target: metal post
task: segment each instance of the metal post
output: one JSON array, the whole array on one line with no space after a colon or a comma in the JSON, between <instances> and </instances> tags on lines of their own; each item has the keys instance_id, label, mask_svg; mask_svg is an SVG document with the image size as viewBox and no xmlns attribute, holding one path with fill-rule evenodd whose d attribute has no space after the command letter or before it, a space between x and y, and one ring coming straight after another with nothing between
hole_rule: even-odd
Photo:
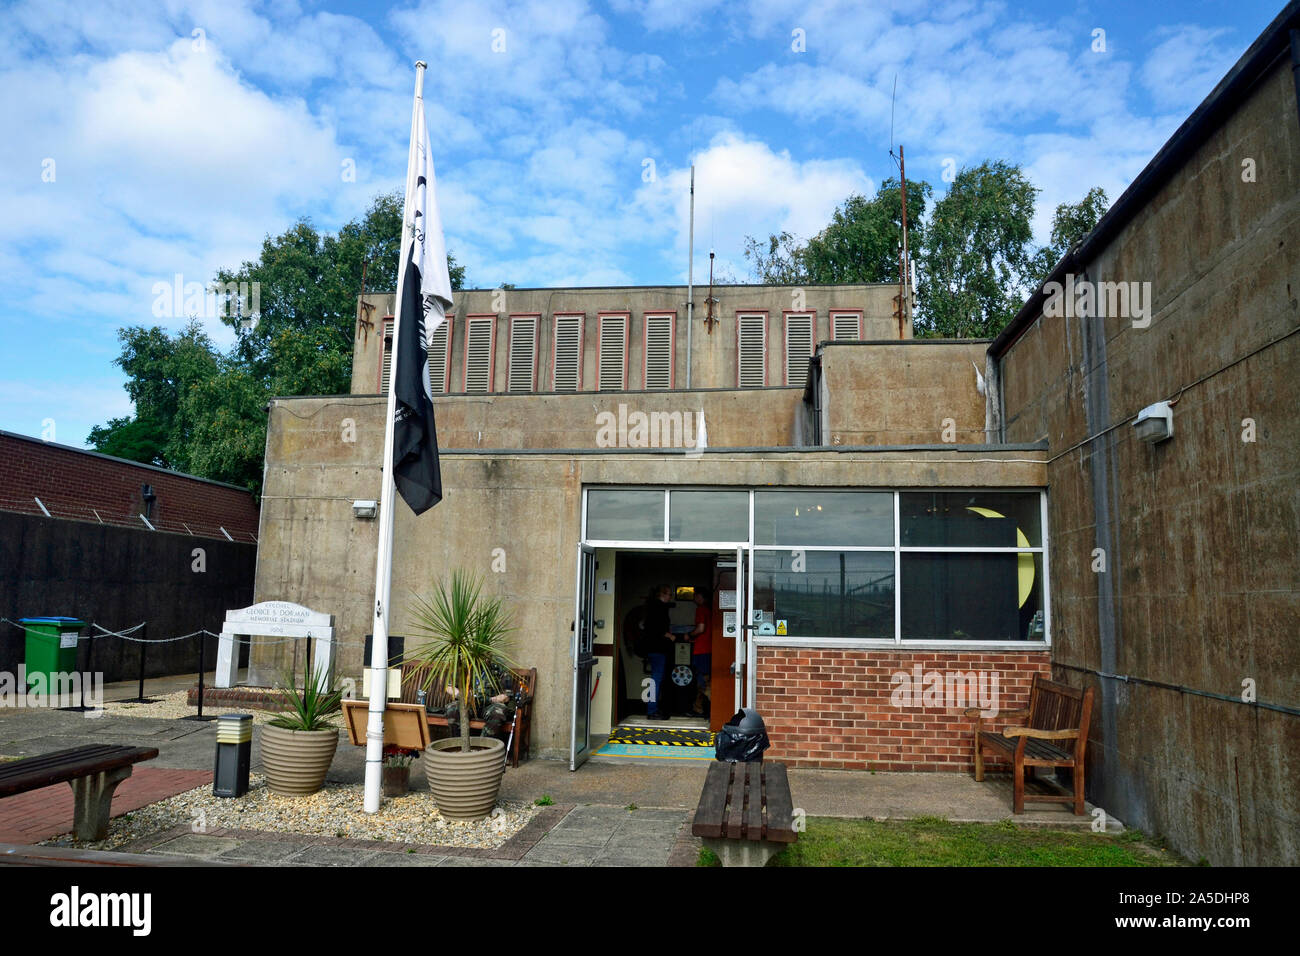
<instances>
[{"instance_id":1,"label":"metal post","mask_svg":"<svg viewBox=\"0 0 1300 956\"><path fill-rule=\"evenodd\" d=\"M204 671L205 667L204 642L206 634L201 631L198 637L199 644L198 651L198 709L196 715L189 715L183 718L187 720L208 721L215 720L215 717L203 715L203 706L205 691Z\"/></svg>"},{"instance_id":2,"label":"metal post","mask_svg":"<svg viewBox=\"0 0 1300 956\"><path fill-rule=\"evenodd\" d=\"M86 674L88 676L93 674L93 656L94 642L95 638L91 636L88 644ZM87 710L85 698L85 688L86 680L81 680L81 701L80 710L84 711Z\"/></svg>"},{"instance_id":3,"label":"metal post","mask_svg":"<svg viewBox=\"0 0 1300 956\"><path fill-rule=\"evenodd\" d=\"M899 154L901 193L901 240L900 287L899 314L899 339L903 339L903 324L909 309L908 287L910 276L908 244L907 205L904 148L900 143Z\"/></svg>"},{"instance_id":4,"label":"metal post","mask_svg":"<svg viewBox=\"0 0 1300 956\"><path fill-rule=\"evenodd\" d=\"M140 628L141 637L138 642L140 647L140 654L138 678L138 696L131 702L138 703L153 703L155 699L144 697L144 685L146 669L147 642L146 638L147 632L147 623Z\"/></svg>"}]
</instances>

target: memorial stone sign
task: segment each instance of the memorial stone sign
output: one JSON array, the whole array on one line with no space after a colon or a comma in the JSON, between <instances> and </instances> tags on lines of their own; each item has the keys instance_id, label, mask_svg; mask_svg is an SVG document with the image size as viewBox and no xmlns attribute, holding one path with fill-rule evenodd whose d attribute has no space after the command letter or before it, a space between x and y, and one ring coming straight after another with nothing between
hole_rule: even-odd
<instances>
[{"instance_id":1,"label":"memorial stone sign","mask_svg":"<svg viewBox=\"0 0 1300 956\"><path fill-rule=\"evenodd\" d=\"M233 687L236 679L238 666L238 642L240 637L301 638L314 638L314 659L322 690L328 691L332 683L334 656L334 615L316 611L291 602L267 601L246 608L228 610L219 640L216 673L216 687Z\"/></svg>"}]
</instances>

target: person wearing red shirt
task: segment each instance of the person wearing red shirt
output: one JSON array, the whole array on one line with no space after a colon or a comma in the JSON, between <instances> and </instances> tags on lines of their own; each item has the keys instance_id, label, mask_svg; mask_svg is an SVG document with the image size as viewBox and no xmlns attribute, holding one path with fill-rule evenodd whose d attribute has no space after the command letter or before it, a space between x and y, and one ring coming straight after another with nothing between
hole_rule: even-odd
<instances>
[{"instance_id":1,"label":"person wearing red shirt","mask_svg":"<svg viewBox=\"0 0 1300 956\"><path fill-rule=\"evenodd\" d=\"M696 677L697 693L694 710L690 716L695 717L706 717L709 712L709 694L711 659L711 605L708 592L703 589L696 589L694 596L696 607L694 628L691 632L692 644L692 664Z\"/></svg>"}]
</instances>

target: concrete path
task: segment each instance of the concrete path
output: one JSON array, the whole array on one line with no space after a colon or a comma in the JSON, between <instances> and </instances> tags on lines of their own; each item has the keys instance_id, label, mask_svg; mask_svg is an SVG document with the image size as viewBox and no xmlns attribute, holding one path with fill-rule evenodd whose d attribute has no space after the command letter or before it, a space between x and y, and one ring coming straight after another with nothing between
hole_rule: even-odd
<instances>
[{"instance_id":1,"label":"concrete path","mask_svg":"<svg viewBox=\"0 0 1300 956\"><path fill-rule=\"evenodd\" d=\"M554 801L503 854L425 846L410 854L395 845L246 831L192 834L182 828L127 850L153 856L242 864L434 866L439 865L694 865L698 846L688 826L709 766L709 761L590 761L574 773L561 761L533 759L505 772L501 799L528 804L544 796ZM933 816L961 822L1014 821L1018 824L1086 828L1092 824L1091 812L1076 817L1062 804L1028 804L1024 815L1012 815L1010 777L992 774L981 784L965 774L851 772L795 769L789 773L795 806L810 816L893 819ZM42 709L0 709L0 756L29 756L86 743L146 744L159 748L160 756L120 788L113 807L115 815L210 781L216 739L214 723L104 715L94 719L80 713ZM62 786L0 801L0 842L29 843L66 831L71 819L71 790ZM364 752L343 737L329 774L330 781L355 784L364 778ZM174 689L184 677L146 682L146 694ZM260 727L254 729L253 771L260 771ZM423 773L412 773L412 789L426 789ZM1122 829L1113 819L1109 829Z\"/></svg>"}]
</instances>

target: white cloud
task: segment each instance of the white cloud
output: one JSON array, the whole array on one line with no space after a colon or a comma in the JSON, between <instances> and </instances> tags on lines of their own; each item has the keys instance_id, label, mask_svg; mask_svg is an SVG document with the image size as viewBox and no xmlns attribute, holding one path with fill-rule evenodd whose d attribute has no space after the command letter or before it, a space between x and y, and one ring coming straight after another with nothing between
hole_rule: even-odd
<instances>
[{"instance_id":1,"label":"white cloud","mask_svg":"<svg viewBox=\"0 0 1300 956\"><path fill-rule=\"evenodd\" d=\"M769 233L787 231L805 240L825 226L836 206L853 193L872 194L876 187L854 159L796 160L786 151L776 151L764 142L733 132L721 133L694 157L696 169L696 273L707 276L708 246L714 241L720 258L740 277L749 271L742 254L745 237L765 238ZM658 182L642 185L635 205L646 215L646 227L661 234L672 244L663 260L672 280L685 279L689 226L689 168L676 168L661 174Z\"/></svg>"},{"instance_id":2,"label":"white cloud","mask_svg":"<svg viewBox=\"0 0 1300 956\"><path fill-rule=\"evenodd\" d=\"M1229 32L1223 29L1207 29L1190 25L1158 29L1157 36L1165 37L1147 56L1140 72L1141 82L1159 108L1189 112L1203 100L1231 67L1237 57L1230 44L1217 42Z\"/></svg>"}]
</instances>

